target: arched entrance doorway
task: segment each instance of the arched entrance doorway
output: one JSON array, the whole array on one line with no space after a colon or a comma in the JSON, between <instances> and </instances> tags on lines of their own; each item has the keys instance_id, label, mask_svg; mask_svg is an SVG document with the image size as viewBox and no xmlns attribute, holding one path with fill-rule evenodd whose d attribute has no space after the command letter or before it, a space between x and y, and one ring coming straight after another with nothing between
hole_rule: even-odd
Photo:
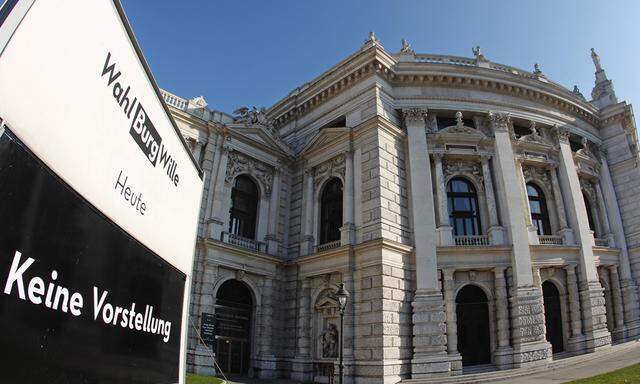
<instances>
[{"instance_id":1,"label":"arched entrance doorway","mask_svg":"<svg viewBox=\"0 0 640 384\"><path fill-rule=\"evenodd\" d=\"M546 340L551 343L553 353L562 352L564 349L561 306L560 299L560 294L555 284L549 281L545 281L542 285L543 293L545 317L546 335Z\"/></svg>"},{"instance_id":2,"label":"arched entrance doorway","mask_svg":"<svg viewBox=\"0 0 640 384\"><path fill-rule=\"evenodd\" d=\"M215 327L216 339L216 358L219 366L226 375L246 375L249 369L251 348L250 340L251 320L253 301L249 288L239 280L228 280L219 287L216 297L215 311L216 321Z\"/></svg>"},{"instance_id":3,"label":"arched entrance doorway","mask_svg":"<svg viewBox=\"0 0 640 384\"><path fill-rule=\"evenodd\" d=\"M460 290L456 297L457 332L458 336L458 350L461 355L463 366L483 364L487 364L491 362L490 348L490 332L488 299L483 290L477 286L473 285L467 285Z\"/></svg>"}]
</instances>

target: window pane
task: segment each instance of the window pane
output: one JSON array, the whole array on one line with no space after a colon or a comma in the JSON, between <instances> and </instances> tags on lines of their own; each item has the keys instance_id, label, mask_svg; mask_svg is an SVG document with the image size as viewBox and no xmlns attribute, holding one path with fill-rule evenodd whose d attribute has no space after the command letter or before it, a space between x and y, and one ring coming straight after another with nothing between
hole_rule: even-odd
<instances>
[{"instance_id":1,"label":"window pane","mask_svg":"<svg viewBox=\"0 0 640 384\"><path fill-rule=\"evenodd\" d=\"M529 202L531 213L535 213L538 214L542 213L540 201L531 201Z\"/></svg>"}]
</instances>

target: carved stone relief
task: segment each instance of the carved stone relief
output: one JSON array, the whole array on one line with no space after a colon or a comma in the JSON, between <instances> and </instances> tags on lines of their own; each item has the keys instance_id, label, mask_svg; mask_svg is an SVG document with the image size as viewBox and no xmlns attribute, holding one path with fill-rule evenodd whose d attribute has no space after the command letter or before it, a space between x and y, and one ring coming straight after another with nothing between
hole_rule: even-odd
<instances>
[{"instance_id":1,"label":"carved stone relief","mask_svg":"<svg viewBox=\"0 0 640 384\"><path fill-rule=\"evenodd\" d=\"M231 152L228 157L228 161L225 182L230 183L234 180L236 176L243 174L249 174L259 181L266 196L270 196L273 182L273 168L261 162L244 155L237 152Z\"/></svg>"},{"instance_id":2,"label":"carved stone relief","mask_svg":"<svg viewBox=\"0 0 640 384\"><path fill-rule=\"evenodd\" d=\"M345 162L346 158L345 154L341 154L319 165L315 169L314 179L314 183L315 189L325 180L333 176L339 176L344 180L346 164Z\"/></svg>"},{"instance_id":3,"label":"carved stone relief","mask_svg":"<svg viewBox=\"0 0 640 384\"><path fill-rule=\"evenodd\" d=\"M484 181L482 171L481 165L477 163L473 162L459 161L445 161L443 164L443 174L447 180L451 177L458 175L463 175L468 177L475 181L479 186L482 186Z\"/></svg>"}]
</instances>

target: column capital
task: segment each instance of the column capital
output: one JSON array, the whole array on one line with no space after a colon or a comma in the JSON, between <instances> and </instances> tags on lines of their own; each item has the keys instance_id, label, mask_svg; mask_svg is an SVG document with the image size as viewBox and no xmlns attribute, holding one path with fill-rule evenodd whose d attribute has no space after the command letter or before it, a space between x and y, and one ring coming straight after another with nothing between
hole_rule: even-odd
<instances>
[{"instance_id":1,"label":"column capital","mask_svg":"<svg viewBox=\"0 0 640 384\"><path fill-rule=\"evenodd\" d=\"M506 267L500 266L493 268L494 274L495 277L504 278L504 272L506 269Z\"/></svg>"},{"instance_id":2,"label":"column capital","mask_svg":"<svg viewBox=\"0 0 640 384\"><path fill-rule=\"evenodd\" d=\"M492 128L496 132L509 132L510 115L507 113L498 112L492 111L488 111L488 119Z\"/></svg>"},{"instance_id":3,"label":"column capital","mask_svg":"<svg viewBox=\"0 0 640 384\"><path fill-rule=\"evenodd\" d=\"M426 107L413 107L411 108L406 108L402 109L402 114L405 124L410 122L415 123L424 123L426 120L428 111Z\"/></svg>"},{"instance_id":4,"label":"column capital","mask_svg":"<svg viewBox=\"0 0 640 384\"><path fill-rule=\"evenodd\" d=\"M566 126L560 126L556 124L556 125L553 126L553 132L556 134L558 142L568 144L569 142L570 131L569 130Z\"/></svg>"},{"instance_id":5,"label":"column capital","mask_svg":"<svg viewBox=\"0 0 640 384\"><path fill-rule=\"evenodd\" d=\"M453 280L453 277L456 270L454 269L456 268L444 268L443 270L442 268L443 278L445 281L449 281Z\"/></svg>"},{"instance_id":6,"label":"column capital","mask_svg":"<svg viewBox=\"0 0 640 384\"><path fill-rule=\"evenodd\" d=\"M481 164L487 164L489 160L493 157L493 155L485 153L480 155Z\"/></svg>"},{"instance_id":7,"label":"column capital","mask_svg":"<svg viewBox=\"0 0 640 384\"><path fill-rule=\"evenodd\" d=\"M575 271L576 265L574 264L568 264L564 266L563 267L567 273L567 274L571 275L575 275Z\"/></svg>"},{"instance_id":8,"label":"column capital","mask_svg":"<svg viewBox=\"0 0 640 384\"><path fill-rule=\"evenodd\" d=\"M435 161L441 162L443 159L445 154L438 152L430 154L433 156L433 157Z\"/></svg>"},{"instance_id":9,"label":"column capital","mask_svg":"<svg viewBox=\"0 0 640 384\"><path fill-rule=\"evenodd\" d=\"M616 264L606 267L610 270L611 274L619 275L618 274L618 265Z\"/></svg>"}]
</instances>

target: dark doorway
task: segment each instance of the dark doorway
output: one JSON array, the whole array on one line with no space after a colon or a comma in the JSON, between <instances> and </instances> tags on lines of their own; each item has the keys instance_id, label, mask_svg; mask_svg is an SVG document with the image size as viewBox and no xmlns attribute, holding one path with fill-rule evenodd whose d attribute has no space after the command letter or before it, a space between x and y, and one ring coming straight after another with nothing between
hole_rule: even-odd
<instances>
[{"instance_id":1,"label":"dark doorway","mask_svg":"<svg viewBox=\"0 0 640 384\"><path fill-rule=\"evenodd\" d=\"M474 285L467 285L460 290L456 297L457 332L458 336L458 350L462 357L463 366L483 364L487 364L491 362L490 348L490 331L488 301L487 297L482 289Z\"/></svg>"},{"instance_id":2,"label":"dark doorway","mask_svg":"<svg viewBox=\"0 0 640 384\"><path fill-rule=\"evenodd\" d=\"M558 289L554 284L546 280L542 285L544 302L546 333L546 340L551 343L553 353L562 352L564 349L562 323L560 296Z\"/></svg>"},{"instance_id":3,"label":"dark doorway","mask_svg":"<svg viewBox=\"0 0 640 384\"><path fill-rule=\"evenodd\" d=\"M225 375L246 375L250 364L250 358L251 346L250 342L251 320L253 301L248 287L239 280L228 280L221 285L216 296L215 314L216 318L215 334L216 342L216 356L217 362Z\"/></svg>"}]
</instances>

